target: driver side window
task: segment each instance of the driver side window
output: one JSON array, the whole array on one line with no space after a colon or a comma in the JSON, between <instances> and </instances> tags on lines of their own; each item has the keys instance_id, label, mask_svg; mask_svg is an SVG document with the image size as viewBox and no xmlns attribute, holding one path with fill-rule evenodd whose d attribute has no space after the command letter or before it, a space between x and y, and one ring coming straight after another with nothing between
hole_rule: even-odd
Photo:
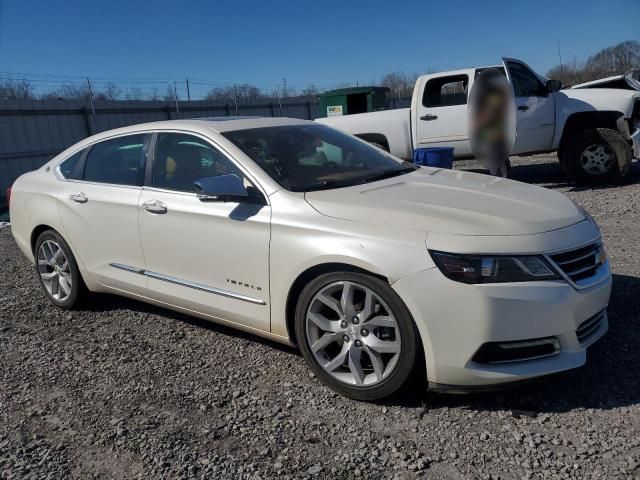
<instances>
[{"instance_id":1,"label":"driver side window","mask_svg":"<svg viewBox=\"0 0 640 480\"><path fill-rule=\"evenodd\" d=\"M243 175L239 168L218 150L207 142L198 137L192 135L176 133L164 133L160 132L157 138L152 175L152 186L165 189L188 192L194 192L194 182L198 179L231 174L235 174L242 179Z\"/></svg>"},{"instance_id":2,"label":"driver side window","mask_svg":"<svg viewBox=\"0 0 640 480\"><path fill-rule=\"evenodd\" d=\"M542 92L544 91L544 86L540 80L527 68L522 64L514 62L508 62L507 65L513 83L514 93L516 97L523 97L542 96Z\"/></svg>"}]
</instances>

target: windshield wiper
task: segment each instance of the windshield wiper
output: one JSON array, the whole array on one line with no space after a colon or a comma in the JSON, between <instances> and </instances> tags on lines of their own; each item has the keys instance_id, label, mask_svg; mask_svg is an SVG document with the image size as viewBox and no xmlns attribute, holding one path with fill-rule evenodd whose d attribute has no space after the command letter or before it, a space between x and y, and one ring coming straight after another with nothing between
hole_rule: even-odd
<instances>
[{"instance_id":1,"label":"windshield wiper","mask_svg":"<svg viewBox=\"0 0 640 480\"><path fill-rule=\"evenodd\" d=\"M398 176L415 171L416 167L412 166L396 170L389 170L381 172L377 174L366 177L363 178L361 183L368 183Z\"/></svg>"},{"instance_id":2,"label":"windshield wiper","mask_svg":"<svg viewBox=\"0 0 640 480\"><path fill-rule=\"evenodd\" d=\"M353 177L346 179L327 180L313 183L296 185L289 185L287 188L291 191L298 192L315 191L341 187L346 187L369 183L375 181L381 180L398 176L415 171L418 168L407 162L403 163L409 166L395 170L388 170L368 176L360 177Z\"/></svg>"},{"instance_id":3,"label":"windshield wiper","mask_svg":"<svg viewBox=\"0 0 640 480\"><path fill-rule=\"evenodd\" d=\"M289 185L288 188L290 191L297 192L301 192L314 191L328 189L336 187L347 186L352 186L361 182L354 182L352 178L351 179L329 180L318 182L306 184L294 185Z\"/></svg>"}]
</instances>

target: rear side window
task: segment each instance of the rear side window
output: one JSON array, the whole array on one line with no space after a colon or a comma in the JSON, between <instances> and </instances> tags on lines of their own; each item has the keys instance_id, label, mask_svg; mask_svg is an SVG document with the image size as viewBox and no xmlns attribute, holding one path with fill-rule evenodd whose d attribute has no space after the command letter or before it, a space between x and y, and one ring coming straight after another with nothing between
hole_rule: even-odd
<instances>
[{"instance_id":1,"label":"rear side window","mask_svg":"<svg viewBox=\"0 0 640 480\"><path fill-rule=\"evenodd\" d=\"M104 141L93 146L87 155L85 163L84 176L85 181L123 185L142 185L145 146L149 138L149 134L137 134Z\"/></svg>"},{"instance_id":2,"label":"rear side window","mask_svg":"<svg viewBox=\"0 0 640 480\"><path fill-rule=\"evenodd\" d=\"M243 175L239 168L224 155L210 144L198 137L186 134L172 133L158 133L152 177L152 186L160 188L188 192L194 192L194 182L199 179L230 174L235 174L243 179Z\"/></svg>"},{"instance_id":3,"label":"rear side window","mask_svg":"<svg viewBox=\"0 0 640 480\"><path fill-rule=\"evenodd\" d=\"M73 155L61 163L59 168L61 173L65 179L81 179L81 174L80 167L79 163L85 151L83 150Z\"/></svg>"},{"instance_id":4,"label":"rear side window","mask_svg":"<svg viewBox=\"0 0 640 480\"><path fill-rule=\"evenodd\" d=\"M468 75L457 75L453 76L434 78L427 81L423 98L423 106L428 107L441 107L459 105L464 105L467 103L468 79Z\"/></svg>"}]
</instances>

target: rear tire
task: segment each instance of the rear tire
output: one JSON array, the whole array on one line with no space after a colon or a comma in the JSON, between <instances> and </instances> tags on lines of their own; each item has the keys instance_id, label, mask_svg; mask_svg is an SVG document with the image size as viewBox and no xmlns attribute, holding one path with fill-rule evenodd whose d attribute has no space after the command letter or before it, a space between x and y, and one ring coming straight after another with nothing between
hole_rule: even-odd
<instances>
[{"instance_id":1,"label":"rear tire","mask_svg":"<svg viewBox=\"0 0 640 480\"><path fill-rule=\"evenodd\" d=\"M625 138L617 131L604 128L583 131L570 140L563 155L562 163L565 174L573 181L579 184L590 185L600 185L620 182L626 173L631 162L631 151Z\"/></svg>"},{"instance_id":2,"label":"rear tire","mask_svg":"<svg viewBox=\"0 0 640 480\"><path fill-rule=\"evenodd\" d=\"M74 256L65 240L56 232L56 231L49 229L40 234L36 242L34 252L36 272L41 286L47 297L54 305L64 309L71 309L78 305L86 294L87 290L80 273Z\"/></svg>"},{"instance_id":3,"label":"rear tire","mask_svg":"<svg viewBox=\"0 0 640 480\"><path fill-rule=\"evenodd\" d=\"M386 282L369 275L352 272L336 272L321 275L306 286L298 299L295 320L296 339L303 356L316 376L335 391L347 397L358 400L371 401L388 397L403 387L414 373L422 369L413 367L420 362L419 336L409 313L401 299ZM427 382L424 375L420 381Z\"/></svg>"}]
</instances>

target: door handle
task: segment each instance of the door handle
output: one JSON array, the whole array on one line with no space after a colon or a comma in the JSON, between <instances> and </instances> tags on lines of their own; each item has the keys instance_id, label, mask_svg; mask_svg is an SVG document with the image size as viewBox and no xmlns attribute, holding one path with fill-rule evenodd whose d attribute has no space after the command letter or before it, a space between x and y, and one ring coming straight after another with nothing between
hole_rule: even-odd
<instances>
[{"instance_id":1,"label":"door handle","mask_svg":"<svg viewBox=\"0 0 640 480\"><path fill-rule=\"evenodd\" d=\"M522 105L517 107L519 111L526 111L531 107L524 105Z\"/></svg>"},{"instance_id":2,"label":"door handle","mask_svg":"<svg viewBox=\"0 0 640 480\"><path fill-rule=\"evenodd\" d=\"M82 204L87 202L88 198L85 193L81 192L77 192L77 193L72 194L69 196L70 200L71 200L77 203L81 203Z\"/></svg>"},{"instance_id":3,"label":"door handle","mask_svg":"<svg viewBox=\"0 0 640 480\"><path fill-rule=\"evenodd\" d=\"M438 118L437 115L430 114L426 114L426 115L420 117L421 121L422 120L428 121L435 120Z\"/></svg>"},{"instance_id":4,"label":"door handle","mask_svg":"<svg viewBox=\"0 0 640 480\"><path fill-rule=\"evenodd\" d=\"M167 209L166 205L162 202L157 200L150 200L142 204L143 209L144 209L150 213L157 214L163 214L167 213Z\"/></svg>"}]
</instances>

